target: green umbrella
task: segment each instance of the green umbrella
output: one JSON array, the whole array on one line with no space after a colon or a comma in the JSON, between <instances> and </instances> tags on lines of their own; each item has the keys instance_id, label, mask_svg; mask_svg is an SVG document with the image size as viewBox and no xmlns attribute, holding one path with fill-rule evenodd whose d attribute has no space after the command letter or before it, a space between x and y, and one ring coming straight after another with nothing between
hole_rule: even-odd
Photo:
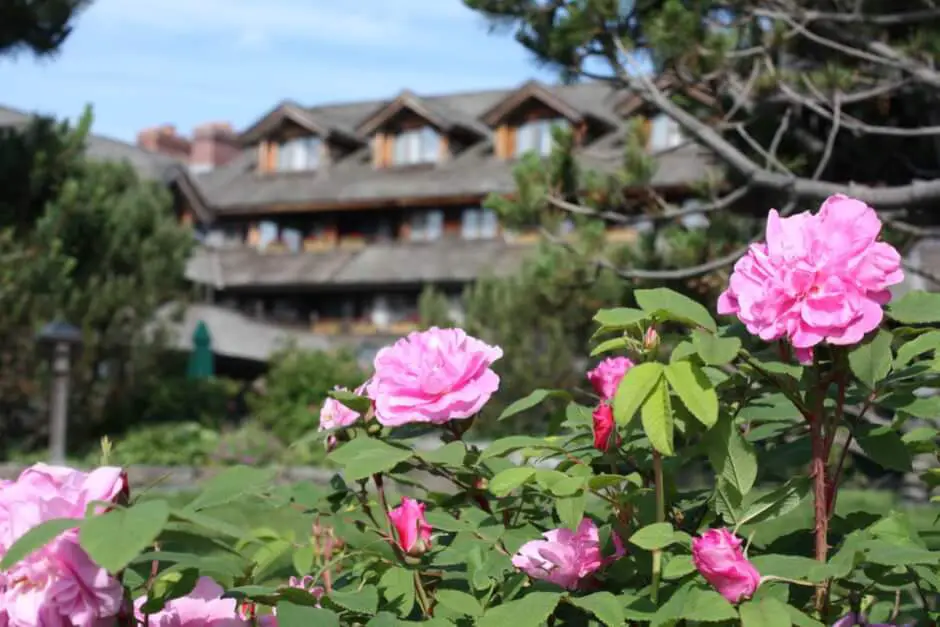
<instances>
[{"instance_id":1,"label":"green umbrella","mask_svg":"<svg viewBox=\"0 0 940 627\"><path fill-rule=\"evenodd\" d=\"M212 342L210 333L205 323L201 320L196 327L192 337L193 348L190 354L187 371L188 378L193 379L202 379L211 377L214 373L214 358L212 350Z\"/></svg>"}]
</instances>

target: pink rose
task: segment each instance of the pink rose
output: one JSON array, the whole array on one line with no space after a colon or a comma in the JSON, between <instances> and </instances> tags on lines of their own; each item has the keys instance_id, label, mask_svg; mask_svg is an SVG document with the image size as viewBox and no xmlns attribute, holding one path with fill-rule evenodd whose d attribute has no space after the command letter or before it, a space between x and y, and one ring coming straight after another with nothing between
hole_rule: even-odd
<instances>
[{"instance_id":1,"label":"pink rose","mask_svg":"<svg viewBox=\"0 0 940 627\"><path fill-rule=\"evenodd\" d=\"M611 437L616 432L616 427L611 406L605 402L601 402L595 409L593 413L594 447L601 452L605 452L609 449L611 442Z\"/></svg>"},{"instance_id":2,"label":"pink rose","mask_svg":"<svg viewBox=\"0 0 940 627\"><path fill-rule=\"evenodd\" d=\"M735 604L752 596L760 584L760 575L756 568L746 559L741 548L742 540L726 529L711 529L692 541L692 553L695 566L708 582L728 601Z\"/></svg>"},{"instance_id":3,"label":"pink rose","mask_svg":"<svg viewBox=\"0 0 940 627\"><path fill-rule=\"evenodd\" d=\"M234 598L221 598L225 590L212 579L203 575L198 581L194 589L186 596L168 601L162 610L148 616L149 625L156 627L247 627L251 622L241 618L238 603ZM135 615L138 621L144 621L144 616L139 609L147 600L145 595L135 601Z\"/></svg>"},{"instance_id":4,"label":"pink rose","mask_svg":"<svg viewBox=\"0 0 940 627\"><path fill-rule=\"evenodd\" d=\"M117 616L123 601L123 586L105 570L93 562L79 545L77 529L69 529L0 575L0 624L15 627L35 627L39 625L67 625L71 627L92 627ZM119 468L100 468L88 474L69 468L37 464L25 470L15 482L5 482L0 493L0 556L4 555L19 538L35 526L54 518L83 518L91 502L112 503L127 492L126 474ZM98 511L108 508L104 504Z\"/></svg>"},{"instance_id":5,"label":"pink rose","mask_svg":"<svg viewBox=\"0 0 940 627\"><path fill-rule=\"evenodd\" d=\"M396 532L398 547L407 554L416 556L424 553L430 548L432 527L427 523L424 515L425 505L411 498L403 497L400 506L391 510L388 515Z\"/></svg>"},{"instance_id":6,"label":"pink rose","mask_svg":"<svg viewBox=\"0 0 940 627\"><path fill-rule=\"evenodd\" d=\"M827 199L815 215L806 212L782 219L774 209L769 213L765 243L752 245L748 253L736 263L727 289L718 300L718 313L736 315L751 332L767 342L786 337L797 350L797 357L804 363L811 358L811 348L819 344L850 345L860 342L865 335L879 326L883 316L882 306L891 299L889 287L903 281L900 255L890 244L877 241L882 225L873 209L860 201L839 194Z\"/></svg>"},{"instance_id":7,"label":"pink rose","mask_svg":"<svg viewBox=\"0 0 940 627\"><path fill-rule=\"evenodd\" d=\"M615 549L614 555L605 558L602 553L597 525L590 519L585 517L575 531L565 528L552 530L543 534L544 540L531 541L522 546L512 559L512 564L533 578L548 581L568 590L575 590L593 574L625 554L623 545L616 533L611 534Z\"/></svg>"},{"instance_id":8,"label":"pink rose","mask_svg":"<svg viewBox=\"0 0 940 627\"><path fill-rule=\"evenodd\" d=\"M414 332L379 351L375 359L375 374L369 386L369 395L374 401L377 421L386 426L399 426L411 423L427 423L442 424L454 419L468 418L479 412L499 386L499 376L489 367L504 354L499 347L490 346L458 329L441 329L434 327L424 332Z\"/></svg>"},{"instance_id":9,"label":"pink rose","mask_svg":"<svg viewBox=\"0 0 940 627\"><path fill-rule=\"evenodd\" d=\"M621 381L628 370L634 366L633 362L625 357L605 358L592 370L587 373L587 377L596 393L604 400L609 400L613 398Z\"/></svg>"},{"instance_id":10,"label":"pink rose","mask_svg":"<svg viewBox=\"0 0 940 627\"><path fill-rule=\"evenodd\" d=\"M319 419L320 421L319 430L331 430L348 427L355 423L360 417L359 413L347 407L339 401L331 397L327 397L324 401L321 407ZM367 384L363 384L353 392L358 396L363 396ZM348 391L345 387L335 385L334 390L339 391Z\"/></svg>"}]
</instances>

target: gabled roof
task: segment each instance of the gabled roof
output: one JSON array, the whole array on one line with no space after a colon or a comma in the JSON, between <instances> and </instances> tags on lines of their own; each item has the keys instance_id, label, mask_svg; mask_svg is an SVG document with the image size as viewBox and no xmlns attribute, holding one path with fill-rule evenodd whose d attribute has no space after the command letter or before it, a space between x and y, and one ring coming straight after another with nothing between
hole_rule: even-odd
<instances>
[{"instance_id":1,"label":"gabled roof","mask_svg":"<svg viewBox=\"0 0 940 627\"><path fill-rule=\"evenodd\" d=\"M586 113L574 106L561 96L553 92L537 81L529 80L481 115L482 121L492 127L497 125L510 115L520 106L530 99L536 99L555 111L572 123L581 123L584 119Z\"/></svg>"},{"instance_id":2,"label":"gabled roof","mask_svg":"<svg viewBox=\"0 0 940 627\"><path fill-rule=\"evenodd\" d=\"M248 144L256 142L278 128L286 121L290 121L323 138L340 142L353 147L362 145L366 142L353 131L338 124L321 114L315 114L291 101L283 101L250 127L241 133L240 138L242 142Z\"/></svg>"},{"instance_id":3,"label":"gabled roof","mask_svg":"<svg viewBox=\"0 0 940 627\"><path fill-rule=\"evenodd\" d=\"M441 102L423 99L412 91L405 89L396 98L382 105L357 126L357 131L363 135L370 135L380 128L403 110L409 110L418 115L443 132L463 131L481 137L489 135L489 129L477 120L454 109Z\"/></svg>"}]
</instances>

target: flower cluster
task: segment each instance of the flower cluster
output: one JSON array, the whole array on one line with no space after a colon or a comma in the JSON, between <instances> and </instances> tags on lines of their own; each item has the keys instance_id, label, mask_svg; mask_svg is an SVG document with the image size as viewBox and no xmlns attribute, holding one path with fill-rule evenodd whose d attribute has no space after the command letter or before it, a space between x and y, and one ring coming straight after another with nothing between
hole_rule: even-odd
<instances>
[{"instance_id":1,"label":"flower cluster","mask_svg":"<svg viewBox=\"0 0 940 627\"><path fill-rule=\"evenodd\" d=\"M382 426L393 427L414 423L443 424L452 420L470 418L479 412L499 386L499 377L491 368L492 364L502 357L502 350L469 335L460 329L442 329L433 327L426 331L414 332L379 351L374 361L375 372L372 378L355 391L357 395L365 395L373 400L375 418ZM320 429L327 430L349 427L360 418L360 414L329 398L320 411Z\"/></svg>"},{"instance_id":2,"label":"flower cluster","mask_svg":"<svg viewBox=\"0 0 940 627\"><path fill-rule=\"evenodd\" d=\"M624 376L635 365L632 361L624 356L604 359L592 370L587 373L587 377L595 392L602 398L593 413L594 446L597 450L605 452L609 449L613 435L616 429L611 403Z\"/></svg>"},{"instance_id":3,"label":"flower cluster","mask_svg":"<svg viewBox=\"0 0 940 627\"><path fill-rule=\"evenodd\" d=\"M882 306L891 299L889 287L903 281L900 253L889 244L877 241L882 225L875 211L862 201L836 194L825 201L816 215L806 212L782 219L773 209L768 218L765 243L754 244L736 264L727 289L718 300L718 313L736 315L750 332L767 341L786 338L797 351L798 358L805 362L811 359L812 349L819 344L846 345L857 344L869 332L877 328L883 317Z\"/></svg>"},{"instance_id":4,"label":"flower cluster","mask_svg":"<svg viewBox=\"0 0 940 627\"><path fill-rule=\"evenodd\" d=\"M60 625L68 627L91 627L99 624L101 620L116 617L122 608L123 588L118 580L93 562L80 546L77 528L65 532L0 575L0 625L12 627L37 627L41 625ZM127 477L120 468L106 467L87 473L68 468L36 464L23 472L16 481L0 482L0 556L5 555L14 542L32 528L48 520L63 518L82 518L94 503L114 503L127 496Z\"/></svg>"},{"instance_id":5,"label":"flower cluster","mask_svg":"<svg viewBox=\"0 0 940 627\"><path fill-rule=\"evenodd\" d=\"M575 531L566 528L554 529L543 534L544 540L534 540L523 545L512 559L512 564L533 578L548 581L566 589L575 590L587 583L594 574L625 554L625 548L616 533L611 534L615 550L612 556L603 556L597 525L590 519L584 518Z\"/></svg>"}]
</instances>

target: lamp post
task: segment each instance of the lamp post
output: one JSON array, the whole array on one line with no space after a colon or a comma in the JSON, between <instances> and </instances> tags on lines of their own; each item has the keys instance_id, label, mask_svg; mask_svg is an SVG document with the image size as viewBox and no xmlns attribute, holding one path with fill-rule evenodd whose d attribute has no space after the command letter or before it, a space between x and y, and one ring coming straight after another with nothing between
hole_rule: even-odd
<instances>
[{"instance_id":1,"label":"lamp post","mask_svg":"<svg viewBox=\"0 0 940 627\"><path fill-rule=\"evenodd\" d=\"M51 362L53 377L51 390L49 451L50 463L56 465L65 464L66 452L69 390L71 363L73 352L77 353L82 343L82 335L79 329L65 321L54 321L43 327L38 335L39 347L48 353Z\"/></svg>"}]
</instances>

